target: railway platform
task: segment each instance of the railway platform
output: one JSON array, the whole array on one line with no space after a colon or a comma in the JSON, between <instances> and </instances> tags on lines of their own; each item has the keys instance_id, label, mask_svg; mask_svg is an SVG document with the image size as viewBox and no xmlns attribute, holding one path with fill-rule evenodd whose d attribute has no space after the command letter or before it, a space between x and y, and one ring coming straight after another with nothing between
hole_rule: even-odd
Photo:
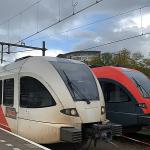
<instances>
[{"instance_id":1,"label":"railway platform","mask_svg":"<svg viewBox=\"0 0 150 150\"><path fill-rule=\"evenodd\" d=\"M0 150L51 150L47 148L36 143L22 137L12 133L1 128L0 129Z\"/></svg>"}]
</instances>

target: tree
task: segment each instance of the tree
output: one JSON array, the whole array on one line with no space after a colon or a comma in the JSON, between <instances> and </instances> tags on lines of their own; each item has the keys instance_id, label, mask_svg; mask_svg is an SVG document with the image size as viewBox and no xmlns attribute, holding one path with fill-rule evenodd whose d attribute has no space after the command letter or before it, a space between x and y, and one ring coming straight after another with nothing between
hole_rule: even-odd
<instances>
[{"instance_id":1,"label":"tree","mask_svg":"<svg viewBox=\"0 0 150 150\"><path fill-rule=\"evenodd\" d=\"M122 49L122 50L115 54L114 55L113 61L115 65L120 66L128 67L131 61L130 56L130 52L126 49Z\"/></svg>"},{"instance_id":2,"label":"tree","mask_svg":"<svg viewBox=\"0 0 150 150\"><path fill-rule=\"evenodd\" d=\"M112 65L113 63L113 57L111 53L103 53L101 56L101 60L105 66L108 65Z\"/></svg>"},{"instance_id":3,"label":"tree","mask_svg":"<svg viewBox=\"0 0 150 150\"><path fill-rule=\"evenodd\" d=\"M150 59L143 59L143 61L145 64L146 65L150 67Z\"/></svg>"},{"instance_id":4,"label":"tree","mask_svg":"<svg viewBox=\"0 0 150 150\"><path fill-rule=\"evenodd\" d=\"M109 65L120 66L130 68L136 69L142 72L148 76L150 77L150 59L143 58L145 57L139 52L138 52L131 54L131 52L124 48L125 49L123 49L117 53L104 53L100 55L102 56L93 58L91 62L89 62L90 65L99 66L105 66Z\"/></svg>"},{"instance_id":5,"label":"tree","mask_svg":"<svg viewBox=\"0 0 150 150\"><path fill-rule=\"evenodd\" d=\"M88 65L97 66L104 66L104 64L99 56L95 57L88 63Z\"/></svg>"},{"instance_id":6,"label":"tree","mask_svg":"<svg viewBox=\"0 0 150 150\"><path fill-rule=\"evenodd\" d=\"M135 61L141 60L145 57L139 52L134 53L132 55L132 59L137 60Z\"/></svg>"}]
</instances>

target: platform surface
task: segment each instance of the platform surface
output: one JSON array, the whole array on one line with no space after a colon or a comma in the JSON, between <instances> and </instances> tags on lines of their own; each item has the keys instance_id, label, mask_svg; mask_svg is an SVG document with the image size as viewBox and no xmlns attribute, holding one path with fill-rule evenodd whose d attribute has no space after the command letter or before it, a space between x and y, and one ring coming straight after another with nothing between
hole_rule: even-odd
<instances>
[{"instance_id":1,"label":"platform surface","mask_svg":"<svg viewBox=\"0 0 150 150\"><path fill-rule=\"evenodd\" d=\"M12 133L1 128L0 129L0 150L51 150L47 148L31 141L19 136Z\"/></svg>"}]
</instances>

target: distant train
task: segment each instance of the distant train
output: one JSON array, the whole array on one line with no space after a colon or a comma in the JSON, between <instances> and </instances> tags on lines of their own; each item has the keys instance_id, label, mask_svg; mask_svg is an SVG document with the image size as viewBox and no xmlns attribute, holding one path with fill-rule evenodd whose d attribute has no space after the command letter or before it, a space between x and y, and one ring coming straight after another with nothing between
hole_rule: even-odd
<instances>
[{"instance_id":1,"label":"distant train","mask_svg":"<svg viewBox=\"0 0 150 150\"><path fill-rule=\"evenodd\" d=\"M0 127L8 130L38 143L45 144L63 142L79 142L90 137L106 139L111 139L112 133L111 125L106 118L104 98L98 81L89 68L84 64L77 61L58 58L46 57L27 57L5 66L0 69L0 101L1 105L0 110Z\"/></svg>"},{"instance_id":2,"label":"distant train","mask_svg":"<svg viewBox=\"0 0 150 150\"><path fill-rule=\"evenodd\" d=\"M103 67L96 67L92 69L99 81L102 88L103 93L106 104L106 110L107 118L111 120L111 122L122 124L125 129L126 132L135 132L141 129L141 127L145 126L150 125L150 79L148 78L142 73L136 70L126 68L109 66L105 66Z\"/></svg>"}]
</instances>

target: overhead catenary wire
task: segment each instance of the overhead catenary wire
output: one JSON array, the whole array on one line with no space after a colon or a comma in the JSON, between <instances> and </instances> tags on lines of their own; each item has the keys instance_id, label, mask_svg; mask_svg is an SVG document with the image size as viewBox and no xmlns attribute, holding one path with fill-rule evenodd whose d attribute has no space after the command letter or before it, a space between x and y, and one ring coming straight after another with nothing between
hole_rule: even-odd
<instances>
[{"instance_id":1,"label":"overhead catenary wire","mask_svg":"<svg viewBox=\"0 0 150 150\"><path fill-rule=\"evenodd\" d=\"M122 42L128 40L129 40L140 37L148 35L150 35L150 32L146 32L148 33L137 34L139 35L132 36L125 38L120 39L118 40L112 41L98 45L91 47L83 49L77 50L80 51L84 51L96 48L105 46L117 43ZM11 53L17 53L29 51L36 51L34 50L26 50L22 51L10 52ZM3 52L6 53L8 52Z\"/></svg>"},{"instance_id":2,"label":"overhead catenary wire","mask_svg":"<svg viewBox=\"0 0 150 150\"><path fill-rule=\"evenodd\" d=\"M119 16L124 15L131 12L138 10L142 10L143 8L150 7L150 6L149 2L148 4L138 8L130 10L125 12L119 13L113 16L100 20L98 20L94 22L81 26L70 29L62 32L63 33L78 29L80 28L94 24L98 22L102 22L107 20L112 19ZM132 36L125 38L113 41L112 41L98 45L91 47L83 49L80 50L88 50L90 49L104 46L109 45L120 42L127 40L134 39L132 38L137 38L145 35L149 35L150 33L148 32L146 33L142 34L144 33L142 33L138 35ZM51 25L48 27L47 27L39 32L33 34L27 37L25 40L28 39L33 36L53 26L54 26L60 22L62 22L60 21L55 24ZM18 51L16 52L12 52L10 53L15 53L19 52L17 53L23 52L27 52L25 51ZM70 18L70 16L69 16L67 17L63 19L67 20L65 19L68 19L68 17ZM26 50L29 51L34 51L32 50ZM142 12L141 14L141 19L142 17ZM141 23L141 28L142 26L142 22ZM76 14L79 13L78 11ZM18 43L21 42L20 40ZM140 20L142 21L142 19ZM61 20L63 21L64 21L64 20ZM33 39L32 41L34 41ZM89 9L89 6L88 7Z\"/></svg>"},{"instance_id":3,"label":"overhead catenary wire","mask_svg":"<svg viewBox=\"0 0 150 150\"><path fill-rule=\"evenodd\" d=\"M60 20L59 20L56 22L38 31L22 39L15 43L16 44L17 44L26 40L44 31L60 23L61 22L62 22L70 18L75 15L76 15L89 8L103 1L104 0L95 0L97 1L88 6L76 12L74 12L70 15ZM34 4L33 6L37 4L43 0L41 0L35 3ZM60 0L59 1L59 10L60 8ZM16 16L19 15L18 13Z\"/></svg>"},{"instance_id":4,"label":"overhead catenary wire","mask_svg":"<svg viewBox=\"0 0 150 150\"><path fill-rule=\"evenodd\" d=\"M73 9L73 14L61 20L60 19L60 0L58 1L59 5L58 3L59 7L58 5L59 9L59 21L47 27L45 27L45 28L38 31L38 18L37 21L37 32L34 33L23 39L22 39L15 44L22 42L20 41L22 41L26 40L36 35L36 34L40 34L38 33L45 31L43 30L47 30L47 29L56 25L60 22L65 20L69 18L73 15L75 15L86 9L87 9L100 2L104 0L96 0L96 2L79 11L75 13L74 12L74 8ZM120 13L117 14L107 18L100 20L95 21L91 23L87 24L77 27L67 30L61 33L64 33L74 30L88 26L89 26L96 23L106 21L122 15L125 15L126 14L140 9L141 11L143 8L150 7L150 3L147 3L147 4L138 8L132 9L128 11ZM26 8L22 11L10 18L6 21L5 22L7 22L8 20L8 22L12 19L18 16L26 11L32 7L36 5L37 5L37 19L38 17L38 7L40 2L44 0L39 0L28 7ZM72 0L72 5L73 5L72 7L77 4L73 4L74 3L73 0ZM1 26L4 22L2 23L0 23Z\"/></svg>"},{"instance_id":5,"label":"overhead catenary wire","mask_svg":"<svg viewBox=\"0 0 150 150\"><path fill-rule=\"evenodd\" d=\"M34 3L33 3L26 8L16 14L9 18L4 21L0 22L0 26L6 23L7 22L8 22L13 19L20 15L21 14L22 14L28 10L36 5L37 5L44 0L39 0L37 1ZM146 5L142 6L140 8L136 8L132 10L137 10L141 8L142 9L150 6L150 2L149 1ZM94 0L96 1L92 4L91 5L98 3L104 0ZM73 6L75 6L79 3L76 2L74 5L74 0L72 0ZM60 1L62 0L59 0L59 7L60 5Z\"/></svg>"},{"instance_id":6,"label":"overhead catenary wire","mask_svg":"<svg viewBox=\"0 0 150 150\"><path fill-rule=\"evenodd\" d=\"M85 24L80 26L69 29L61 32L57 32L59 33L55 32L54 34L49 34L49 36L54 36L56 34L62 34L73 31L79 29L90 26L94 24L107 21L120 16L128 14L135 11L140 10L141 24L141 34L143 32L142 27L143 29L142 21L143 23L142 9L147 8L145 7L150 7L150 3L148 3L148 4L141 7L140 7L123 12L119 13L118 13L112 16L108 17L104 19L97 20L90 23ZM28 41L31 42L41 39L45 37L46 37L48 36L45 36L38 38Z\"/></svg>"},{"instance_id":7,"label":"overhead catenary wire","mask_svg":"<svg viewBox=\"0 0 150 150\"><path fill-rule=\"evenodd\" d=\"M95 24L99 22L103 22L114 18L117 17L124 15L137 10L142 10L143 8L150 7L150 3L147 3L146 5L133 9L123 12L117 14L107 18L99 20L97 20L91 23L86 24L81 26L66 30L67 31L60 32L63 33L64 33L79 29L80 28L81 28L92 25L93 24ZM75 13L73 11L73 14L61 20L60 19L60 0L58 1L59 5L58 3L59 7L59 21L53 24L46 27L45 28L38 31L28 36L23 39L19 40L16 44L17 44L34 36L54 26L60 23L60 22L64 22L63 21L68 19L74 15L75 15L86 9L87 9L100 2L104 0L99 0L94 3L79 11ZM43 0L41 0L37 1L37 2L33 4L28 8L23 11L22 12L22 13L33 6L40 3ZM72 6L73 4L73 0L72 1ZM38 11L37 14L39 13ZM33 41L35 40L30 40ZM41 39L40 37L39 39ZM141 17L142 19L142 16Z\"/></svg>"},{"instance_id":8,"label":"overhead catenary wire","mask_svg":"<svg viewBox=\"0 0 150 150\"><path fill-rule=\"evenodd\" d=\"M15 44L17 44L32 37L50 28L60 23L61 22L63 22L68 19L74 16L75 15L76 15L89 8L101 2L102 1L104 0L100 0L98 1L97 1L94 3L76 12L75 12L72 14L60 20L59 20L56 22L38 31L20 40Z\"/></svg>"},{"instance_id":9,"label":"overhead catenary wire","mask_svg":"<svg viewBox=\"0 0 150 150\"><path fill-rule=\"evenodd\" d=\"M110 20L117 17L128 14L129 13L139 10L141 10L147 7L150 7L150 3L148 3L148 4L137 8L126 11L119 13L116 14L112 16L108 17L104 19L97 20L87 24L80 26L72 28L62 32L60 33L63 33L75 30L89 26L100 22L104 22L105 21ZM141 14L142 16L142 13Z\"/></svg>"},{"instance_id":10,"label":"overhead catenary wire","mask_svg":"<svg viewBox=\"0 0 150 150\"><path fill-rule=\"evenodd\" d=\"M102 44L90 47L88 48L78 50L80 51L84 51L96 48L105 46L117 43L122 42L128 40L129 40L140 37L148 35L150 35L150 32L146 32L146 33L139 34L137 35L124 38L118 40L112 41Z\"/></svg>"},{"instance_id":11,"label":"overhead catenary wire","mask_svg":"<svg viewBox=\"0 0 150 150\"><path fill-rule=\"evenodd\" d=\"M36 2L31 4L31 5L24 9L18 13L14 15L6 20L0 23L0 26L6 23L15 18L21 14L22 14L28 10L42 1L44 0L40 0Z\"/></svg>"}]
</instances>

